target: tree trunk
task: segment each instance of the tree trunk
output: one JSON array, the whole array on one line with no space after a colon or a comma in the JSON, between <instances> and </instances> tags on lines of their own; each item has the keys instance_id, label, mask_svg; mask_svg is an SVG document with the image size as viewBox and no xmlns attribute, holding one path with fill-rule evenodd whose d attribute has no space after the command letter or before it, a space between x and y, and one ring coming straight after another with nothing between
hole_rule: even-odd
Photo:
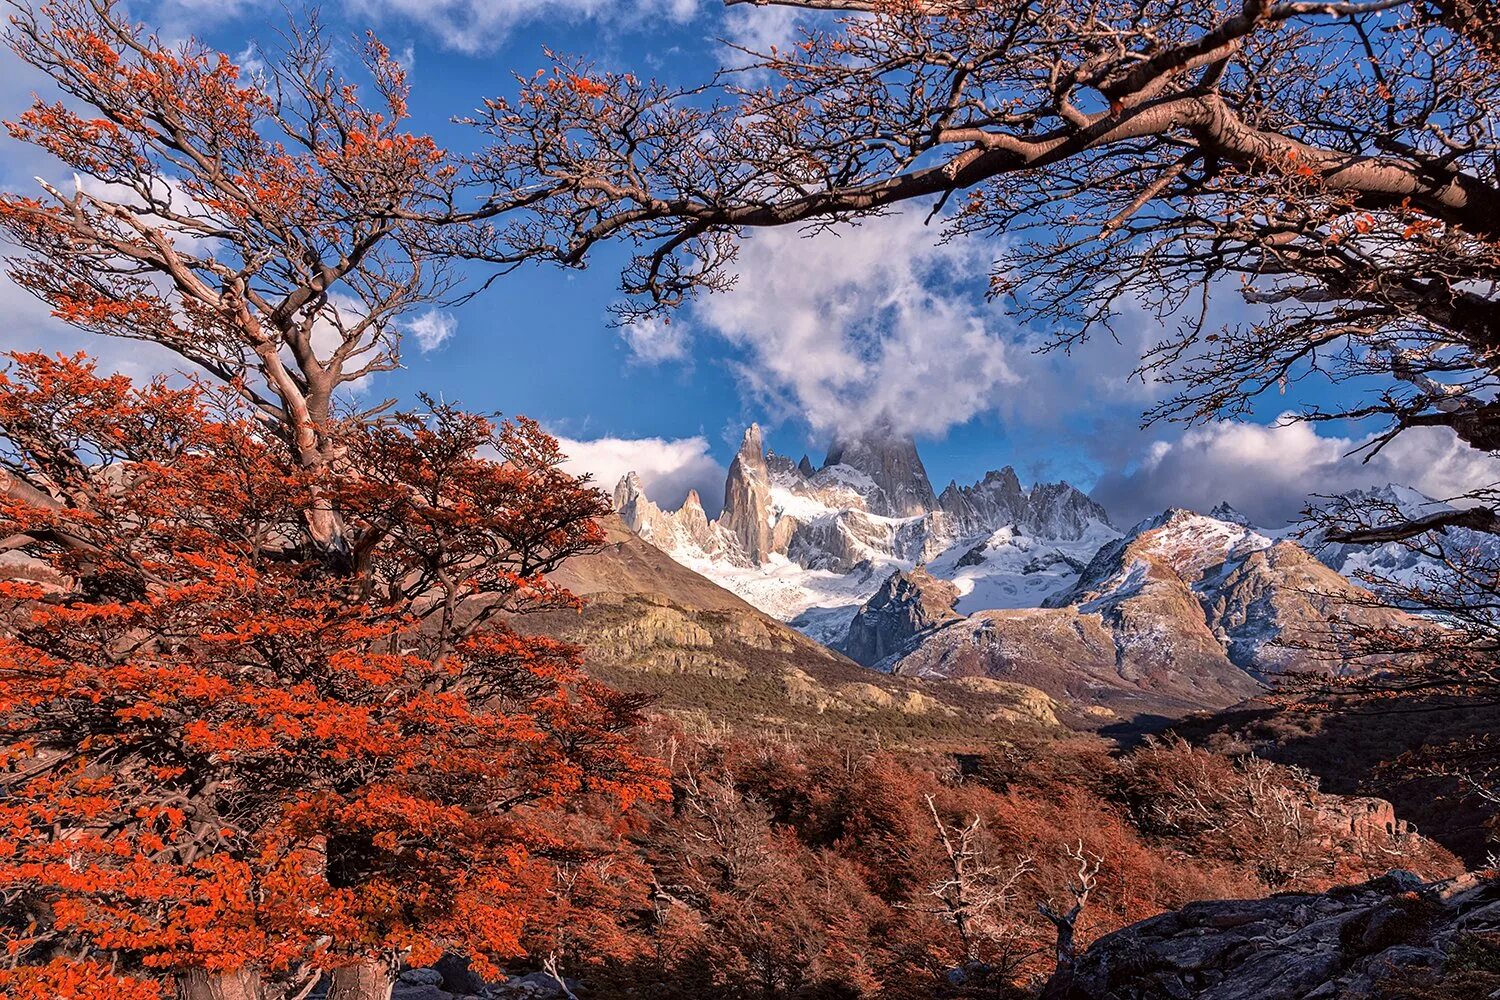
<instances>
[{"instance_id":1,"label":"tree trunk","mask_svg":"<svg viewBox=\"0 0 1500 1000\"><path fill-rule=\"evenodd\" d=\"M264 993L259 971L246 968L226 972L201 969L190 969L178 974L176 982L178 1000L262 1000Z\"/></svg>"},{"instance_id":2,"label":"tree trunk","mask_svg":"<svg viewBox=\"0 0 1500 1000\"><path fill-rule=\"evenodd\" d=\"M358 963L333 970L327 1000L390 1000L394 982L393 970L388 964L377 959L367 959Z\"/></svg>"}]
</instances>

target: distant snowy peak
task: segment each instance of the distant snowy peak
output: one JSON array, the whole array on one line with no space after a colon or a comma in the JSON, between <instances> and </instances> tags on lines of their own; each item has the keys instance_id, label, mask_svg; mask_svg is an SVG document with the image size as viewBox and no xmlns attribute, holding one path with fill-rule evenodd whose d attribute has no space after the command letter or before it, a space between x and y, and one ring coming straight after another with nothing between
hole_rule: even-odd
<instances>
[{"instance_id":1,"label":"distant snowy peak","mask_svg":"<svg viewBox=\"0 0 1500 1000\"><path fill-rule=\"evenodd\" d=\"M1023 487L1013 468L991 472L973 486L951 485L936 498L912 439L888 431L837 442L817 469L805 455L798 461L767 450L759 426L748 427L727 475L722 514L711 522L699 510L664 512L645 496L638 477L627 476L616 489L615 505L628 526L671 555L776 617L791 620L812 609L840 614L815 614L819 628L847 618L893 569L910 570L925 564L958 587L963 609L1034 606L1049 593L1068 585L1098 547L1118 536L1103 508L1066 482Z\"/></svg>"},{"instance_id":2,"label":"distant snowy peak","mask_svg":"<svg viewBox=\"0 0 1500 1000\"><path fill-rule=\"evenodd\" d=\"M1044 606L1051 607L1107 602L1138 593L1148 575L1164 573L1191 584L1201 579L1208 570L1249 553L1271 547L1273 540L1248 526L1180 508L1171 508L1136 524L1122 537L1101 547L1085 567L1072 588L1049 597Z\"/></svg>"},{"instance_id":3,"label":"distant snowy peak","mask_svg":"<svg viewBox=\"0 0 1500 1000\"><path fill-rule=\"evenodd\" d=\"M1322 532L1308 531L1304 544L1321 562L1349 578L1394 598L1403 587L1426 587L1448 572L1438 559L1397 542L1374 545L1354 545L1327 541ZM1455 509L1451 504L1436 500L1410 487L1394 484L1351 491L1326 500L1322 505L1328 513L1373 527L1426 517ZM1442 544L1449 552L1470 552L1500 562L1500 538L1463 528L1448 528L1442 536Z\"/></svg>"},{"instance_id":4,"label":"distant snowy peak","mask_svg":"<svg viewBox=\"0 0 1500 1000\"><path fill-rule=\"evenodd\" d=\"M1250 519L1245 515L1226 501L1222 501L1209 512L1210 517L1223 521L1242 525L1248 527L1252 526Z\"/></svg>"},{"instance_id":5,"label":"distant snowy peak","mask_svg":"<svg viewBox=\"0 0 1500 1000\"><path fill-rule=\"evenodd\" d=\"M641 538L669 554L690 553L723 560L743 560L732 541L708 518L696 491L690 491L681 507L675 512L665 512L646 496L639 476L633 472L619 480L614 492L612 505L624 522Z\"/></svg>"},{"instance_id":6,"label":"distant snowy peak","mask_svg":"<svg viewBox=\"0 0 1500 1000\"><path fill-rule=\"evenodd\" d=\"M951 481L937 500L938 507L951 517L959 534L979 534L1007 525L1016 525L1037 536L1059 539L1075 540L1084 537L1092 522L1112 527L1107 512L1097 503L1068 483L1037 484L1028 492L1022 488L1015 470L1008 466L1001 470L988 472L975 486L961 487Z\"/></svg>"}]
</instances>

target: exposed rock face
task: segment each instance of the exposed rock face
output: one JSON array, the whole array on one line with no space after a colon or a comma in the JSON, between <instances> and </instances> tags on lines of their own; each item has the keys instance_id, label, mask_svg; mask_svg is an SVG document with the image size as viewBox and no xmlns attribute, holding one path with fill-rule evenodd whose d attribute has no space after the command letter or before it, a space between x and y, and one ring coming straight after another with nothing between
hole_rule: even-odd
<instances>
[{"instance_id":1,"label":"exposed rock face","mask_svg":"<svg viewBox=\"0 0 1500 1000\"><path fill-rule=\"evenodd\" d=\"M646 496L643 484L638 474L632 471L620 480L615 487L612 499L612 507L635 532L648 541L663 539L670 531L668 516L661 508Z\"/></svg>"},{"instance_id":2,"label":"exposed rock face","mask_svg":"<svg viewBox=\"0 0 1500 1000\"><path fill-rule=\"evenodd\" d=\"M1108 514L1100 505L1067 483L1037 484L1028 492L1022 488L1015 470L1008 466L1001 470L990 472L975 486L963 487L951 482L938 499L938 506L951 517L957 534L961 536L993 531L1005 525L1014 525L1035 536L1059 539L1082 538L1092 521L1109 526Z\"/></svg>"},{"instance_id":3,"label":"exposed rock face","mask_svg":"<svg viewBox=\"0 0 1500 1000\"><path fill-rule=\"evenodd\" d=\"M1042 537L1062 539L1075 539L1083 537L1091 522L1110 524L1107 513L1103 507L1066 482L1035 485L1028 498L1028 512L1020 524L1031 533Z\"/></svg>"},{"instance_id":4,"label":"exposed rock face","mask_svg":"<svg viewBox=\"0 0 1500 1000\"><path fill-rule=\"evenodd\" d=\"M1460 935L1493 933L1500 929L1500 883L1472 876L1427 886L1409 872L1394 872L1365 884L1322 894L1283 894L1260 900L1200 901L1102 937L1086 950L1071 977L1057 975L1042 995L1049 1000L1331 1000L1391 995L1385 984L1398 975L1440 982L1445 960Z\"/></svg>"},{"instance_id":5,"label":"exposed rock face","mask_svg":"<svg viewBox=\"0 0 1500 1000\"><path fill-rule=\"evenodd\" d=\"M1224 566L1218 574L1205 579L1199 589L1208 624L1226 645L1227 653L1235 663L1258 676L1269 677L1285 673L1312 671L1341 673L1352 667L1340 653L1336 633L1331 632L1328 623L1335 619L1341 627L1356 626L1426 630L1435 626L1375 602L1369 593L1326 566L1294 542L1282 541Z\"/></svg>"},{"instance_id":6,"label":"exposed rock face","mask_svg":"<svg viewBox=\"0 0 1500 1000\"><path fill-rule=\"evenodd\" d=\"M1029 508L1028 499L1013 468L1007 465L1003 470L989 472L974 486L961 487L951 481L938 498L938 505L953 518L960 532L964 534L978 534L1006 524L1018 524L1026 518Z\"/></svg>"},{"instance_id":7,"label":"exposed rock face","mask_svg":"<svg viewBox=\"0 0 1500 1000\"><path fill-rule=\"evenodd\" d=\"M874 483L875 491L867 498L871 513L892 517L908 517L920 515L936 508L937 501L913 440L908 436L897 434L888 427L879 427L853 440L836 442L827 455L823 468L846 466L864 474Z\"/></svg>"},{"instance_id":8,"label":"exposed rock face","mask_svg":"<svg viewBox=\"0 0 1500 1000\"><path fill-rule=\"evenodd\" d=\"M1208 654L1226 656L1233 664L1263 680L1291 671L1310 670L1340 672L1351 667L1341 654L1329 621L1404 628L1426 628L1413 617L1379 604L1372 596L1320 563L1293 541L1274 541L1244 524L1173 509L1139 524L1126 538L1101 550L1071 590L1047 601L1050 606L1073 605L1102 614L1128 643L1161 645L1163 636Z\"/></svg>"},{"instance_id":9,"label":"exposed rock face","mask_svg":"<svg viewBox=\"0 0 1500 1000\"><path fill-rule=\"evenodd\" d=\"M1349 662L1336 631L1347 623L1393 628L1430 628L1419 619L1383 605L1289 540L1276 542L1243 524L1174 509L1138 524L1128 536L1103 546L1069 588L1046 599L1040 611L979 611L966 620L915 636L881 665L899 674L928 677L987 676L1033 685L1076 706L1103 705L1117 712L1146 711L1176 714L1195 709L1224 707L1262 692L1261 684L1293 671L1344 672L1367 665Z\"/></svg>"},{"instance_id":10,"label":"exposed rock face","mask_svg":"<svg viewBox=\"0 0 1500 1000\"><path fill-rule=\"evenodd\" d=\"M1222 501L1209 512L1209 516L1219 520L1238 524L1249 527L1252 523L1248 517L1235 508L1226 501Z\"/></svg>"},{"instance_id":11,"label":"exposed rock face","mask_svg":"<svg viewBox=\"0 0 1500 1000\"><path fill-rule=\"evenodd\" d=\"M759 424L750 424L739 446L739 451L729 468L729 477L724 483L724 511L718 519L718 525L738 542L744 555L754 565L762 564L772 552L783 552L796 526L795 521L778 519L771 501L771 467L766 460Z\"/></svg>"},{"instance_id":12,"label":"exposed rock face","mask_svg":"<svg viewBox=\"0 0 1500 1000\"><path fill-rule=\"evenodd\" d=\"M740 448L730 468L726 482L724 505L719 523L739 541L746 556L754 563L762 563L775 548L771 500L770 471L765 459L760 428L753 423L745 432Z\"/></svg>"},{"instance_id":13,"label":"exposed rock face","mask_svg":"<svg viewBox=\"0 0 1500 1000\"><path fill-rule=\"evenodd\" d=\"M707 516L696 490L690 491L679 509L669 513L662 510L645 495L639 476L632 471L616 485L613 496L613 506L626 525L643 539L664 550L684 549L728 559L735 555L727 538Z\"/></svg>"},{"instance_id":14,"label":"exposed rock face","mask_svg":"<svg viewBox=\"0 0 1500 1000\"><path fill-rule=\"evenodd\" d=\"M918 568L909 573L897 571L890 576L876 593L860 607L851 622L842 650L856 662L872 665L900 650L913 638L945 621L958 617L952 609L959 596L956 587Z\"/></svg>"},{"instance_id":15,"label":"exposed rock face","mask_svg":"<svg viewBox=\"0 0 1500 1000\"><path fill-rule=\"evenodd\" d=\"M809 569L848 573L862 563L894 559L915 565L929 561L951 544L952 536L942 513L927 514L914 519L898 520L871 515L861 510L839 510L796 525L785 551L788 558Z\"/></svg>"}]
</instances>

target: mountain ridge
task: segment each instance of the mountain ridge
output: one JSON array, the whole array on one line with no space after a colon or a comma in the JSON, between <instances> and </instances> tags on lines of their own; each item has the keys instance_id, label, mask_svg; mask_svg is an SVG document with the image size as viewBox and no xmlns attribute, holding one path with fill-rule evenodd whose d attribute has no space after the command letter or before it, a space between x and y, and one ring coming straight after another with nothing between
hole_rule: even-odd
<instances>
[{"instance_id":1,"label":"mountain ridge","mask_svg":"<svg viewBox=\"0 0 1500 1000\"><path fill-rule=\"evenodd\" d=\"M1120 532L1100 505L1067 482L1023 485L1013 466L991 471L969 486L951 482L935 496L913 440L886 431L874 439L835 442L821 468L768 452L758 425L750 425L726 479L724 512L709 521L695 495L671 513L652 504L633 473L616 486L615 504L626 524L673 558L832 649L889 674L929 679L979 677L1031 685L1081 710L1114 706L1135 714L1221 708L1260 694L1284 673L1357 669L1334 651L1329 622L1341 607L1356 622L1413 627L1409 616L1386 606L1290 538L1291 530L1261 530L1226 501L1206 515L1175 506Z\"/></svg>"}]
</instances>

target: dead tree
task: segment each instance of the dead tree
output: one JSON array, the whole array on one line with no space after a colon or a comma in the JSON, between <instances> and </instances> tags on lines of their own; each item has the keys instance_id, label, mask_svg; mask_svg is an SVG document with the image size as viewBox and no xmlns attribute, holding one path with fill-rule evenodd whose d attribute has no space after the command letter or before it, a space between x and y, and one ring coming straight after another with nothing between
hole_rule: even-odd
<instances>
[{"instance_id":1,"label":"dead tree","mask_svg":"<svg viewBox=\"0 0 1500 1000\"><path fill-rule=\"evenodd\" d=\"M1043 994L1044 998L1064 997L1068 995L1075 975L1078 956L1076 942L1077 925L1097 884L1097 878L1104 859L1086 851L1081 838L1076 845L1064 847L1064 856L1077 867L1066 888L1071 900L1066 908L1052 900L1038 904L1038 910L1056 929L1055 955L1056 965L1055 970Z\"/></svg>"},{"instance_id":2,"label":"dead tree","mask_svg":"<svg viewBox=\"0 0 1500 1000\"><path fill-rule=\"evenodd\" d=\"M1021 857L1009 864L992 862L980 839L982 819L976 816L964 827L951 827L942 820L932 796L927 795L926 800L946 862L946 874L930 886L927 894L939 902L928 910L953 924L959 936L967 963L982 962L980 945L983 940L997 940L1005 936L997 914L1014 901L1017 884L1034 869L1030 857Z\"/></svg>"}]
</instances>

